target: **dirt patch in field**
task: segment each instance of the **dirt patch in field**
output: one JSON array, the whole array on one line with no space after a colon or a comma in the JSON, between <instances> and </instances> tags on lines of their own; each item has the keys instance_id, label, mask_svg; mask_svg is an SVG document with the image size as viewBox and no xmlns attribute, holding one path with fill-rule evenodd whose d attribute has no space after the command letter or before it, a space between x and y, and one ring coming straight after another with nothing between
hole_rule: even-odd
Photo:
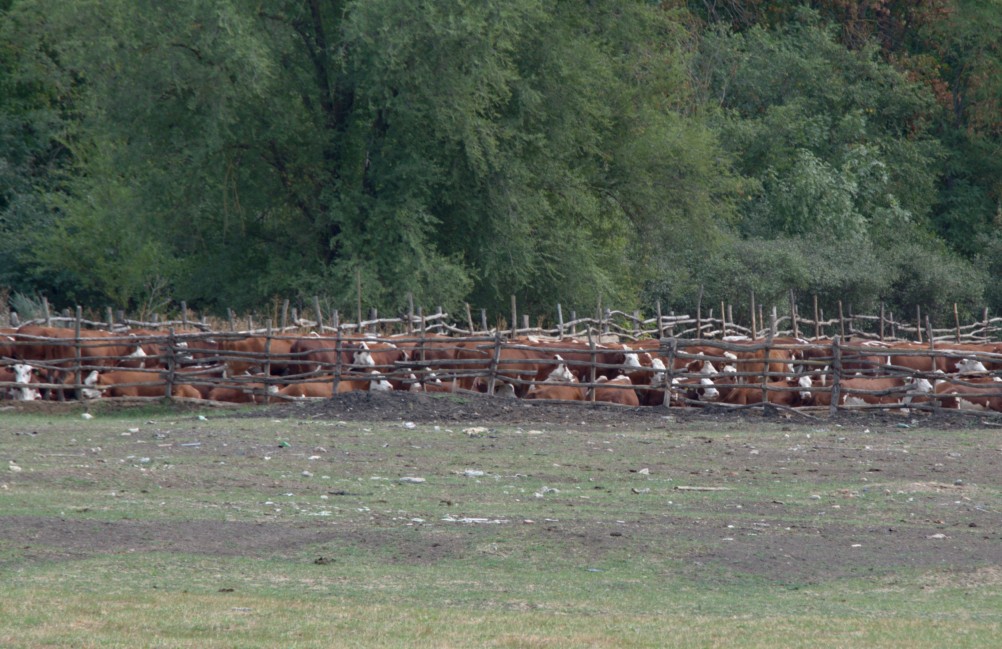
<instances>
[{"instance_id":1,"label":"dirt patch in field","mask_svg":"<svg viewBox=\"0 0 1002 649\"><path fill-rule=\"evenodd\" d=\"M991 448L954 447L939 431L982 428L993 433L1000 422L990 415L906 413L842 413L833 419L819 411L800 413L699 409L623 408L609 405L538 403L470 394L349 393L329 400L277 404L231 413L233 420L251 417L306 421L382 422L477 429L491 448L510 451L527 436L493 435L492 428L587 430L665 431L656 443L673 451L669 455L651 455L647 440L622 439L616 447L625 457L642 458L651 474L678 476L676 502L686 500L685 485L720 485L734 496L699 502L698 511L677 512L667 502L659 512L599 522L572 516L578 502L567 499L567 516L556 522L510 521L512 537L557 543L586 564L616 553L661 553L665 544L681 544L680 569L696 581L725 583L736 578L758 577L793 585L850 577L873 577L900 570L943 571L956 575L956 583L997 583L998 573L989 567L1002 565L1002 534L996 494L1002 482L1002 451L996 434ZM325 562L342 547L380 550L390 562L419 563L472 556L483 552L484 527L402 526L385 520L364 524L207 521L103 521L0 515L0 551L17 561L69 560L111 553L138 552L194 553L212 556L297 557L305 548L316 549L316 562ZM820 485L809 505L756 496L781 479ZM755 431L757 426L772 431L769 444L730 440L727 431ZM622 497L650 498L642 488ZM101 404L103 408L128 408L128 404ZM858 525L853 520L877 520L879 524ZM786 442L776 428L798 439ZM331 491L331 498L355 496ZM48 408L73 409L73 405L59 404Z\"/></svg>"}]
</instances>

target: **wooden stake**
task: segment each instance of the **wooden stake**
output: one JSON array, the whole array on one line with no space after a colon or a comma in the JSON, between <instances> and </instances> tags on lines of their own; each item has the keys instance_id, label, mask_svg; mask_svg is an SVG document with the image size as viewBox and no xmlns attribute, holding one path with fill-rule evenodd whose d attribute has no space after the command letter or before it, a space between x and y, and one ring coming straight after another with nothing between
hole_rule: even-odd
<instances>
[{"instance_id":1,"label":"wooden stake","mask_svg":"<svg viewBox=\"0 0 1002 649\"><path fill-rule=\"evenodd\" d=\"M819 312L818 297L816 293L813 296L813 307L814 311L815 331L815 340L820 339L821 335L820 330L820 319Z\"/></svg>"}]
</instances>

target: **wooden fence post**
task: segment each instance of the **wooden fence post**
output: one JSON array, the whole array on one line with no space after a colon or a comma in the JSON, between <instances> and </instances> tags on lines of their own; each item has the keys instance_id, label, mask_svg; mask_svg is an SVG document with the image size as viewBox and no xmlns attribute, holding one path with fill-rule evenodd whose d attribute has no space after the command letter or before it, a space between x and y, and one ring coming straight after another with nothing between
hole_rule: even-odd
<instances>
[{"instance_id":1,"label":"wooden fence post","mask_svg":"<svg viewBox=\"0 0 1002 649\"><path fill-rule=\"evenodd\" d=\"M270 356L272 340L272 322L270 318L266 320L266 327L264 353L265 358L262 368L265 390L264 400L265 404L270 404L270 394L271 360Z\"/></svg>"},{"instance_id":2,"label":"wooden fence post","mask_svg":"<svg viewBox=\"0 0 1002 649\"><path fill-rule=\"evenodd\" d=\"M517 308L516 297L513 293L511 296L511 338L514 338L516 336L517 328Z\"/></svg>"},{"instance_id":3,"label":"wooden fence post","mask_svg":"<svg viewBox=\"0 0 1002 649\"><path fill-rule=\"evenodd\" d=\"M830 399L829 416L836 416L838 409L838 404L840 399L842 366L842 357L841 340L840 336L835 336L832 341L832 381Z\"/></svg>"},{"instance_id":4,"label":"wooden fence post","mask_svg":"<svg viewBox=\"0 0 1002 649\"><path fill-rule=\"evenodd\" d=\"M820 320L818 300L818 295L815 293L813 296L813 305L815 325L815 340L821 339L820 326L821 328Z\"/></svg>"},{"instance_id":5,"label":"wooden fence post","mask_svg":"<svg viewBox=\"0 0 1002 649\"><path fill-rule=\"evenodd\" d=\"M409 336L413 333L414 307L413 292L408 292L407 296L408 298L408 310L406 332Z\"/></svg>"},{"instance_id":6,"label":"wooden fence post","mask_svg":"<svg viewBox=\"0 0 1002 649\"><path fill-rule=\"evenodd\" d=\"M561 304L557 302L558 327L558 334L561 339L564 337L564 322Z\"/></svg>"},{"instance_id":7,"label":"wooden fence post","mask_svg":"<svg viewBox=\"0 0 1002 649\"><path fill-rule=\"evenodd\" d=\"M332 392L332 396L338 394L342 372L342 345L341 326L335 327L335 363L333 377Z\"/></svg>"},{"instance_id":8,"label":"wooden fence post","mask_svg":"<svg viewBox=\"0 0 1002 649\"><path fill-rule=\"evenodd\" d=\"M720 306L721 328L721 339L727 335L727 324L725 302L721 299Z\"/></svg>"},{"instance_id":9,"label":"wooden fence post","mask_svg":"<svg viewBox=\"0 0 1002 649\"><path fill-rule=\"evenodd\" d=\"M485 332L489 331L488 323L487 320L486 309L481 309L481 322L482 330Z\"/></svg>"},{"instance_id":10,"label":"wooden fence post","mask_svg":"<svg viewBox=\"0 0 1002 649\"><path fill-rule=\"evenodd\" d=\"M678 343L676 338L673 335L669 340L667 357L668 361L666 365L666 385L662 405L666 407L670 407L672 390L673 370L675 361L677 354L677 347Z\"/></svg>"},{"instance_id":11,"label":"wooden fence post","mask_svg":"<svg viewBox=\"0 0 1002 649\"><path fill-rule=\"evenodd\" d=\"M659 339L663 337L662 309L661 303L660 299L656 299L656 314L657 320L656 327Z\"/></svg>"},{"instance_id":12,"label":"wooden fence post","mask_svg":"<svg viewBox=\"0 0 1002 649\"><path fill-rule=\"evenodd\" d=\"M359 326L357 331L361 333L362 311L362 296L361 273L360 268L356 267L356 282L357 294L356 292L357 322Z\"/></svg>"},{"instance_id":13,"label":"wooden fence post","mask_svg":"<svg viewBox=\"0 0 1002 649\"><path fill-rule=\"evenodd\" d=\"M280 326L280 330L284 332L288 325L288 315L290 303L290 299L285 299L282 306L281 313Z\"/></svg>"},{"instance_id":14,"label":"wooden fence post","mask_svg":"<svg viewBox=\"0 0 1002 649\"><path fill-rule=\"evenodd\" d=\"M500 328L495 333L495 338L491 362L489 366L487 394L494 396L497 375L500 357L502 341Z\"/></svg>"},{"instance_id":15,"label":"wooden fence post","mask_svg":"<svg viewBox=\"0 0 1002 649\"><path fill-rule=\"evenodd\" d=\"M961 341L961 328L959 318L958 307L956 301L953 305L953 310L955 322L955 341L960 344Z\"/></svg>"},{"instance_id":16,"label":"wooden fence post","mask_svg":"<svg viewBox=\"0 0 1002 649\"><path fill-rule=\"evenodd\" d=\"M471 336L473 335L475 330L472 317L472 313L470 305L468 302L464 302L465 310L467 319L467 323L469 327L469 331Z\"/></svg>"},{"instance_id":17,"label":"wooden fence post","mask_svg":"<svg viewBox=\"0 0 1002 649\"><path fill-rule=\"evenodd\" d=\"M82 317L82 307L77 304L74 327L74 338L75 336L74 349L75 366L74 375L74 385L79 386L82 382L82 354L81 349L82 341L81 337ZM59 401L65 401L65 393L63 389L58 390Z\"/></svg>"},{"instance_id":18,"label":"wooden fence post","mask_svg":"<svg viewBox=\"0 0 1002 649\"><path fill-rule=\"evenodd\" d=\"M882 301L880 305L879 320L879 341L885 341L885 305Z\"/></svg>"},{"instance_id":19,"label":"wooden fence post","mask_svg":"<svg viewBox=\"0 0 1002 649\"><path fill-rule=\"evenodd\" d=\"M774 307L769 331L766 338L764 350L764 363L761 381L761 393L763 414L767 413L768 397L768 389L767 384L771 377L769 377L771 356L771 346L778 327L776 307Z\"/></svg>"},{"instance_id":20,"label":"wooden fence post","mask_svg":"<svg viewBox=\"0 0 1002 649\"><path fill-rule=\"evenodd\" d=\"M696 319L696 339L702 339L702 311L701 311L704 288L702 284L700 284L697 300Z\"/></svg>"},{"instance_id":21,"label":"wooden fence post","mask_svg":"<svg viewBox=\"0 0 1002 649\"><path fill-rule=\"evenodd\" d=\"M922 330L922 326L921 309L919 305L916 305L916 326L917 342L921 345L923 341Z\"/></svg>"},{"instance_id":22,"label":"wooden fence post","mask_svg":"<svg viewBox=\"0 0 1002 649\"><path fill-rule=\"evenodd\" d=\"M790 310L793 332L793 337L800 337L798 323L797 312L794 289L791 288L789 294Z\"/></svg>"},{"instance_id":23,"label":"wooden fence post","mask_svg":"<svg viewBox=\"0 0 1002 649\"><path fill-rule=\"evenodd\" d=\"M166 381L166 397L169 401L173 399L173 390L176 379L176 363L175 350L176 344L174 327L169 327L168 332L167 346L168 352L166 362L165 383Z\"/></svg>"},{"instance_id":24,"label":"wooden fence post","mask_svg":"<svg viewBox=\"0 0 1002 649\"><path fill-rule=\"evenodd\" d=\"M323 315L321 310L318 296L314 295L313 298L313 305L315 313L316 319L316 332L323 334Z\"/></svg>"},{"instance_id":25,"label":"wooden fence post","mask_svg":"<svg viewBox=\"0 0 1002 649\"><path fill-rule=\"evenodd\" d=\"M840 337L844 339L846 335L845 330L845 323L843 311L843 305L841 300L839 300L838 303L839 329L840 333Z\"/></svg>"},{"instance_id":26,"label":"wooden fence post","mask_svg":"<svg viewBox=\"0 0 1002 649\"><path fill-rule=\"evenodd\" d=\"M593 404L596 400L596 391L595 387L596 377L596 346L592 334L592 329L590 326L588 329L589 356L590 360L589 381L591 385L590 400Z\"/></svg>"},{"instance_id":27,"label":"wooden fence post","mask_svg":"<svg viewBox=\"0 0 1002 649\"><path fill-rule=\"evenodd\" d=\"M753 290L750 293L750 305L751 327L751 335L752 341L757 341L757 332L756 311L755 294Z\"/></svg>"}]
</instances>

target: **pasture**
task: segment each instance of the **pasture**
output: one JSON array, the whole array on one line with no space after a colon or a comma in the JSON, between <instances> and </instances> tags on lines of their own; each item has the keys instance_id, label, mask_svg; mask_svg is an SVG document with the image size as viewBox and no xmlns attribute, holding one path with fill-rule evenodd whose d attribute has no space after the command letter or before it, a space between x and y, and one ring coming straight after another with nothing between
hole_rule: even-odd
<instances>
[{"instance_id":1,"label":"pasture","mask_svg":"<svg viewBox=\"0 0 1002 649\"><path fill-rule=\"evenodd\" d=\"M698 411L531 404L479 396L360 393L320 402L228 410L168 405L38 404L0 411L0 647L26 647L854 647L996 647L1002 629L1002 430L994 418L872 414L823 419Z\"/></svg>"}]
</instances>

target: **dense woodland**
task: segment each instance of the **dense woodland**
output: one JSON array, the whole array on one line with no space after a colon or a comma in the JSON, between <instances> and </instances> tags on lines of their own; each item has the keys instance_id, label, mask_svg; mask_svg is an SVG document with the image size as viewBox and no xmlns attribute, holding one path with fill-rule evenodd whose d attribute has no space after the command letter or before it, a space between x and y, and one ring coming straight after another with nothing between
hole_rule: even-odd
<instances>
[{"instance_id":1,"label":"dense woodland","mask_svg":"<svg viewBox=\"0 0 1002 649\"><path fill-rule=\"evenodd\" d=\"M254 310L283 299L321 298L327 307L353 312L359 286L366 305L392 314L409 302L455 310L463 303L503 312L514 294L525 314L609 304L621 309L691 309L701 291L707 303L732 302L739 317L753 290L760 304L784 304L791 289L806 302L816 293L830 313L839 299L861 312L882 303L902 313L1002 309L1002 123L1002 3L971 0L664 1L422 0L0 0L0 289L23 303L43 294L56 305L113 306L141 313L168 311L181 300L201 311Z\"/></svg>"}]
</instances>

